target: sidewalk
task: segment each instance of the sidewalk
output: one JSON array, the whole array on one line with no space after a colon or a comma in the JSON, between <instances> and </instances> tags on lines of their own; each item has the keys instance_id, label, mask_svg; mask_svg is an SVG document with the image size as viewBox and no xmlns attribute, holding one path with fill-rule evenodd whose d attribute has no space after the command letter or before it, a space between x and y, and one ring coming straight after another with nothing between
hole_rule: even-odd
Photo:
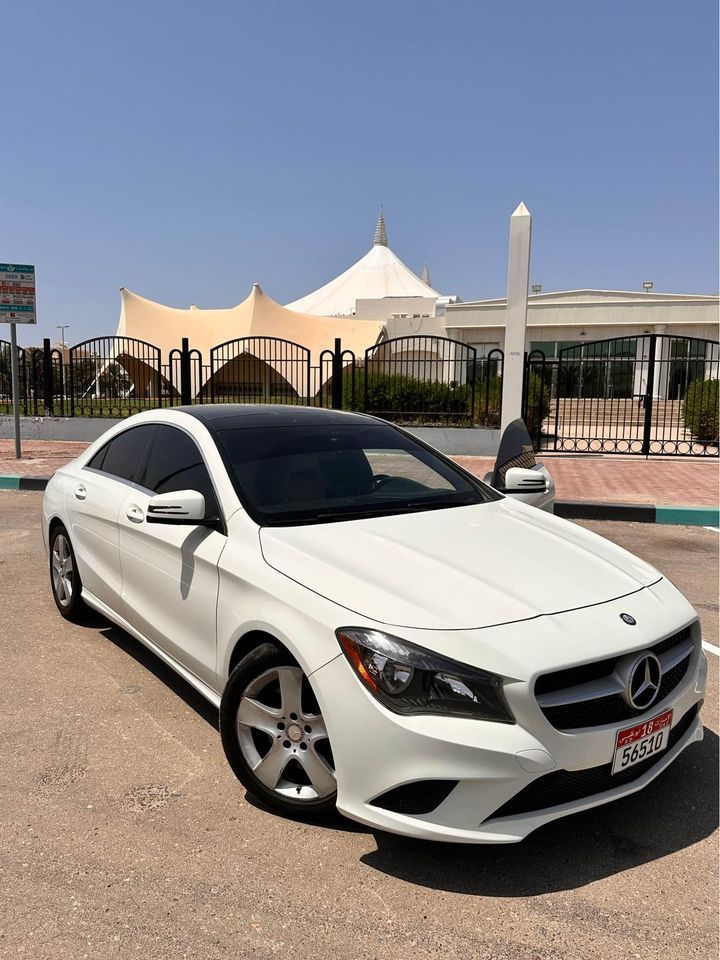
<instances>
[{"instance_id":1,"label":"sidewalk","mask_svg":"<svg viewBox=\"0 0 720 960\"><path fill-rule=\"evenodd\" d=\"M717 459L653 458L648 459L616 456L553 455L544 457L540 455L538 459L545 463L555 482L557 499L565 501L606 502L669 505L718 506L718 485L720 477L720 465ZM481 477L492 468L494 461L490 458L468 457L454 457L456 461L472 473Z\"/></svg>"},{"instance_id":2,"label":"sidewalk","mask_svg":"<svg viewBox=\"0 0 720 960\"><path fill-rule=\"evenodd\" d=\"M14 454L14 440L0 439L0 476L12 475L17 476L50 477L58 468L78 456L89 444L81 442L22 440L22 460L16 460Z\"/></svg>"},{"instance_id":3,"label":"sidewalk","mask_svg":"<svg viewBox=\"0 0 720 960\"><path fill-rule=\"evenodd\" d=\"M646 459L616 456L552 455L540 458L545 462L555 481L557 499L565 501L606 502L669 505L718 506L719 463L717 459L661 458ZM87 447L86 443L53 441L23 441L23 460L15 461L13 441L0 439L0 475L48 477L62 465L77 456ZM454 457L456 461L477 476L482 477L493 468L494 459L482 457Z\"/></svg>"}]
</instances>

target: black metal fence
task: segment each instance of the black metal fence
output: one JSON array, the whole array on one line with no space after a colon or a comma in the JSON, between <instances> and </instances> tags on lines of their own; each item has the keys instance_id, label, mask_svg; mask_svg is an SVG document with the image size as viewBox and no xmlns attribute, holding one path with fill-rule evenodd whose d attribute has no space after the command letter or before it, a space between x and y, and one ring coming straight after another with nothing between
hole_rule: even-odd
<instances>
[{"instance_id":1,"label":"black metal fence","mask_svg":"<svg viewBox=\"0 0 720 960\"><path fill-rule=\"evenodd\" d=\"M306 405L313 402L310 350L295 342L271 337L247 337L228 341L212 348L210 352L210 373L209 390L211 402L271 403L275 402Z\"/></svg>"},{"instance_id":2,"label":"black metal fence","mask_svg":"<svg viewBox=\"0 0 720 960\"><path fill-rule=\"evenodd\" d=\"M8 341L0 340L0 413L12 413L12 344ZM21 404L25 405L25 393L28 381L26 366L26 350L18 346L17 353L21 399Z\"/></svg>"},{"instance_id":3,"label":"black metal fence","mask_svg":"<svg viewBox=\"0 0 720 960\"><path fill-rule=\"evenodd\" d=\"M476 398L478 367L476 349L459 341L437 336L407 336L383 341L367 349L359 376L362 382L360 409L394 422L411 424L440 423L461 426L476 423Z\"/></svg>"},{"instance_id":4,"label":"black metal fence","mask_svg":"<svg viewBox=\"0 0 720 960\"><path fill-rule=\"evenodd\" d=\"M121 417L160 406L169 399L169 386L162 374L161 350L148 342L127 337L109 336L87 340L69 348L69 396L70 416Z\"/></svg>"},{"instance_id":5,"label":"black metal fence","mask_svg":"<svg viewBox=\"0 0 720 960\"><path fill-rule=\"evenodd\" d=\"M26 415L124 417L142 410L186 404L231 402L302 404L366 412L400 424L500 427L504 354L498 348L483 357L470 345L446 337L419 335L380 341L358 357L337 339L315 358L303 345L276 338L254 337L231 340L211 348L207 359L185 339L166 355L154 344L127 337L97 337L69 347L65 356L46 339L42 348L18 348L21 413ZM561 350L556 360L535 349L526 357L522 413L537 449L571 453L677 454L699 456L718 456L718 382L720 378L720 345L712 341L655 334L590 342ZM0 413L11 413L10 343L0 340Z\"/></svg>"},{"instance_id":6,"label":"black metal fence","mask_svg":"<svg viewBox=\"0 0 720 960\"><path fill-rule=\"evenodd\" d=\"M310 351L296 342L267 337L238 338L212 347L207 363L199 350L190 348L187 337L166 355L154 344L128 337L98 337L67 347L64 363L61 351L44 341L43 348L20 350L21 412L28 415L121 418L146 409L184 404L229 402L301 404L364 411L398 422L412 424L434 423L499 426L503 351L494 350L489 358L478 358L473 347L444 337L412 336L382 342L358 357L338 339L313 361ZM0 340L0 411L11 412L9 345Z\"/></svg>"},{"instance_id":7,"label":"black metal fence","mask_svg":"<svg viewBox=\"0 0 720 960\"><path fill-rule=\"evenodd\" d=\"M554 450L572 452L718 456L718 383L720 376L720 345L716 342L690 337L650 334L639 336L602 340L563 349L559 352L555 382L554 422L548 432L554 436Z\"/></svg>"},{"instance_id":8,"label":"black metal fence","mask_svg":"<svg viewBox=\"0 0 720 960\"><path fill-rule=\"evenodd\" d=\"M523 413L537 448L558 452L642 455L718 456L718 387L720 379L720 343L697 338L650 334L588 342L561 349L557 359L549 360L538 350L527 357Z\"/></svg>"}]
</instances>

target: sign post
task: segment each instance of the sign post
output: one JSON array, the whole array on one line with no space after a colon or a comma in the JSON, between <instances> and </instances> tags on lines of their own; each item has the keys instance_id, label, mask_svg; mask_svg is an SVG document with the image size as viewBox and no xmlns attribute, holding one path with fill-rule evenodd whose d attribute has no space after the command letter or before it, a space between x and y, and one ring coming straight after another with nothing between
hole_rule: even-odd
<instances>
[{"instance_id":1,"label":"sign post","mask_svg":"<svg viewBox=\"0 0 720 960\"><path fill-rule=\"evenodd\" d=\"M19 375L19 362L16 327L17 323L36 324L35 275L35 267L30 265L0 263L0 323L10 323L12 400L14 420L15 446L15 459L21 459Z\"/></svg>"}]
</instances>

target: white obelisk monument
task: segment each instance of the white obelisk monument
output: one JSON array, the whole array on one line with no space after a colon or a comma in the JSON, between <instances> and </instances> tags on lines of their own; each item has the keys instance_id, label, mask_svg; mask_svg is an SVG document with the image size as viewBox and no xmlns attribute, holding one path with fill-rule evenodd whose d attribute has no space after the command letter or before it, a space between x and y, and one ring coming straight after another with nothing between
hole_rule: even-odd
<instances>
[{"instance_id":1,"label":"white obelisk monument","mask_svg":"<svg viewBox=\"0 0 720 960\"><path fill-rule=\"evenodd\" d=\"M521 202L510 218L510 231L505 339L502 384L502 408L501 427L502 431L511 422L521 416L522 398L530 259L532 218L525 204Z\"/></svg>"}]
</instances>

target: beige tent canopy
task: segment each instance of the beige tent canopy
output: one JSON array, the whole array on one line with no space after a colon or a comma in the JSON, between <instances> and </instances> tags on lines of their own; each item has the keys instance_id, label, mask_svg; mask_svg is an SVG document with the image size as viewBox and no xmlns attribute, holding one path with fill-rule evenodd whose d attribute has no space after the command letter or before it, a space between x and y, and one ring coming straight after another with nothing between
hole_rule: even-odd
<instances>
[{"instance_id":1,"label":"beige tent canopy","mask_svg":"<svg viewBox=\"0 0 720 960\"><path fill-rule=\"evenodd\" d=\"M170 351L179 349L182 337L188 337L190 348L200 351L205 364L210 364L212 348L240 338L255 338L240 344L228 344L214 354L213 386L219 394L243 392L268 397L291 393L303 398L314 395L321 383L310 383L306 350L293 348L295 343L310 351L311 364L318 365L322 351L333 350L335 338L341 338L343 350L351 350L359 357L381 337L383 325L377 322L306 315L284 307L264 294L259 284L255 284L247 298L236 306L225 309L174 308L147 299L125 288L121 290L121 311L116 337L133 338L151 343L162 350L163 363L168 363ZM157 376L151 360L117 340L112 359L127 370L138 394L146 393ZM201 383L196 383L194 393L200 389ZM212 376L207 370L204 379Z\"/></svg>"}]
</instances>

